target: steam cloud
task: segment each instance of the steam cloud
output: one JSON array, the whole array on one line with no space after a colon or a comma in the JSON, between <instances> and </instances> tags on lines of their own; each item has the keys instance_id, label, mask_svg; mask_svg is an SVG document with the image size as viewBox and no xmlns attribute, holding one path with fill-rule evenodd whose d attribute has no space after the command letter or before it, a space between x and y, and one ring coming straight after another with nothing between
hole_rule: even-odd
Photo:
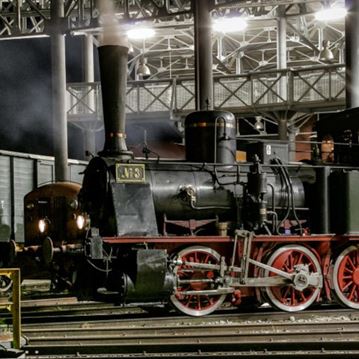
<instances>
[{"instance_id":1,"label":"steam cloud","mask_svg":"<svg viewBox=\"0 0 359 359\"><path fill-rule=\"evenodd\" d=\"M116 45L123 46L128 48L129 46L128 39L125 31L123 27L119 23L116 17L115 13L115 9L112 0L99 0L98 6L100 13L100 23L102 24L103 30L100 40L101 45Z\"/></svg>"}]
</instances>

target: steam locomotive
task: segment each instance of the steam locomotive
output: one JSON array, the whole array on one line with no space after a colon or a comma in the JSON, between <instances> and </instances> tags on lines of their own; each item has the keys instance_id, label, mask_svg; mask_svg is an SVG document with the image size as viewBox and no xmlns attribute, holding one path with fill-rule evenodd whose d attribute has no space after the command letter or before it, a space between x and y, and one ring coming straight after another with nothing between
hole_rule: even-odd
<instances>
[{"instance_id":1,"label":"steam locomotive","mask_svg":"<svg viewBox=\"0 0 359 359\"><path fill-rule=\"evenodd\" d=\"M200 111L188 115L185 122L186 161L167 161L159 159L135 159L127 149L125 140L123 91L126 72L126 52L122 46L106 45L99 48L106 139L104 150L89 162L77 200L70 207L77 214L67 217L66 246L58 239L54 242L49 235L41 240L45 261L53 262L60 253L82 258L74 286L96 295L114 297L124 303L170 303L181 312L194 316L205 315L217 310L226 300L236 306L248 298L259 303L267 302L281 310L291 312L305 309L315 303L337 302L354 309L359 309L359 217L357 213L359 173L349 156L343 166L335 162L315 164L288 161L288 144L275 141L250 141L244 145L248 162L237 162L236 120L232 113L221 111ZM69 228L69 222L80 218L78 224ZM320 136L325 137L323 128Z\"/></svg>"}]
</instances>

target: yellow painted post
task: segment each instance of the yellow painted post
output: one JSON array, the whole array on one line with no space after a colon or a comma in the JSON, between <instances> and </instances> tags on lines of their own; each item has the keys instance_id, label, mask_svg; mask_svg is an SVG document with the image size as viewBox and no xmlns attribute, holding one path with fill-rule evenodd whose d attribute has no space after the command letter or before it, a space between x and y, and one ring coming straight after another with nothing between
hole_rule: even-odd
<instances>
[{"instance_id":1,"label":"yellow painted post","mask_svg":"<svg viewBox=\"0 0 359 359\"><path fill-rule=\"evenodd\" d=\"M20 294L21 296L20 289L21 280L20 277L20 269L14 269L11 277L13 282L12 301L12 308L13 330L13 347L16 349L20 349L21 344L20 339L21 341L21 317Z\"/></svg>"},{"instance_id":2,"label":"yellow painted post","mask_svg":"<svg viewBox=\"0 0 359 359\"><path fill-rule=\"evenodd\" d=\"M10 269L0 269L0 275L9 277L13 281L12 290L12 301L4 304L5 307L9 309L12 313L13 335L13 348L20 349L21 344L20 339L21 341L21 316L20 297L21 293L20 292L20 283L21 285L20 276L20 268L12 268Z\"/></svg>"}]
</instances>

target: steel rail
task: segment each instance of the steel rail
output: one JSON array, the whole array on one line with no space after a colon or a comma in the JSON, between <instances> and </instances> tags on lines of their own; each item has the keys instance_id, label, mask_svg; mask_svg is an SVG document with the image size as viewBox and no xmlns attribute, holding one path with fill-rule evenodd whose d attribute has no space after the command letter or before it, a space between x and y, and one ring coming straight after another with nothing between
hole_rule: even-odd
<instances>
[{"instance_id":1,"label":"steel rail","mask_svg":"<svg viewBox=\"0 0 359 359\"><path fill-rule=\"evenodd\" d=\"M200 325L192 327L188 326L154 327L140 328L131 326L125 327L117 327L112 325L106 326L88 328L85 324L83 328L67 329L63 328L59 330L55 329L24 329L24 333L29 340L31 345L37 342L56 342L69 340L69 334L73 335L72 341L76 341L111 340L124 340L128 341L132 339L140 340L145 339L170 338L174 336L187 337L192 338L194 334L198 338L216 337L232 335L245 336L256 336L260 335L264 337L283 334L289 336L304 335L329 335L341 333L349 334L358 333L359 327L359 322L356 321L343 323L341 320L336 322L304 323L291 322L281 323L261 323L247 324L221 323L210 325Z\"/></svg>"},{"instance_id":2,"label":"steel rail","mask_svg":"<svg viewBox=\"0 0 359 359\"><path fill-rule=\"evenodd\" d=\"M119 327L133 327L137 326L145 327L150 325L152 328L168 326L166 327L185 325L191 326L202 325L208 325L220 323L251 322L257 321L261 323L276 321L275 322L293 320L297 322L302 320L307 322L315 320L320 321L336 320L338 317L347 321L354 320L359 321L359 312L354 310L335 307L331 309L315 310L307 310L302 312L292 313L273 311L272 309L260 308L255 309L242 307L240 312L232 307L225 310L221 310L209 316L196 318L176 314L162 310L161 314L156 316L150 313L145 313L143 309L137 308L119 307L124 309L125 314L116 318L111 310L108 313L108 317L100 320L96 315L92 316L85 312L79 317L66 315L63 319L69 319L60 323L54 320L61 313L58 313L48 318L48 322L43 322L44 317L35 318L34 323L28 323L24 320L25 323L23 327L27 330L39 328L38 322L41 322L41 328L51 330L64 328L66 330L77 328L83 329L85 320L87 329L96 326L104 327L109 325Z\"/></svg>"},{"instance_id":3,"label":"steel rail","mask_svg":"<svg viewBox=\"0 0 359 359\"><path fill-rule=\"evenodd\" d=\"M215 355L224 358L252 355L279 358L298 354L312 357L317 356L324 358L354 358L359 351L359 312L346 309L342 310L336 308L325 310L315 310L296 313L270 312L249 313L223 312L206 317L197 318L180 316L115 319L98 321L89 316L87 320L79 322L75 321L62 323L24 324L23 331L29 342L24 348L27 352L27 358L61 358L83 357L90 358L164 357L209 358Z\"/></svg>"},{"instance_id":4,"label":"steel rail","mask_svg":"<svg viewBox=\"0 0 359 359\"><path fill-rule=\"evenodd\" d=\"M209 352L203 351L185 352L181 351L172 353L168 352L164 354L162 353L151 353L150 358L178 358L194 359L203 358L213 359L213 357L224 358L237 358L276 359L292 358L294 356L297 358L309 358L334 359L359 358L359 350L314 350L310 351L306 350L299 351L291 350L280 351L264 350L260 351L250 350L248 351L213 351ZM118 358L125 359L127 358L148 359L149 355L146 353L139 353L135 354L89 354L82 358L91 359L113 359ZM75 355L46 355L39 357L40 356L27 355L26 359L79 359L79 356Z\"/></svg>"},{"instance_id":5,"label":"steel rail","mask_svg":"<svg viewBox=\"0 0 359 359\"><path fill-rule=\"evenodd\" d=\"M356 329L350 332L341 331L327 332L324 327L321 332L313 333L309 329L304 333L292 333L287 330L282 333L276 333L275 331L259 332L251 334L233 334L223 333L219 330L211 335L203 333L203 329L201 329L202 335L192 335L183 336L183 333L177 337L173 335L163 336L158 336L155 334L146 338L109 337L91 338L85 339L74 336L51 341L44 339L40 342L30 344L24 347L28 353L48 354L56 352L65 354L108 353L146 353L159 352L163 353L181 350L189 351L234 350L285 350L289 347L293 350L326 350L341 349L359 350L359 340Z\"/></svg>"}]
</instances>

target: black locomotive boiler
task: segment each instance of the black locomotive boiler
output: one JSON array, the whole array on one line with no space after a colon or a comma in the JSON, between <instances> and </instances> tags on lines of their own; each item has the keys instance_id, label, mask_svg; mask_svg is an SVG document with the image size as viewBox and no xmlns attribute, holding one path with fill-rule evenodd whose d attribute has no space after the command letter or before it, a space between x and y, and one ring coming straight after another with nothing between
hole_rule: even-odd
<instances>
[{"instance_id":1,"label":"black locomotive boiler","mask_svg":"<svg viewBox=\"0 0 359 359\"><path fill-rule=\"evenodd\" d=\"M313 163L288 162L288 144L275 141L249 141L240 147L246 151L247 162L237 162L236 122L233 114L221 111L200 111L188 115L185 122L186 161L167 161L159 159L137 159L127 150L125 128L125 109L127 62L127 47L112 43L99 47L105 130L106 134L104 150L87 165L80 193L68 187L60 187L63 206L42 207L37 216L32 207L35 202L42 204L45 192L49 203L58 204L59 189L41 188L25 199L26 248L42 253L42 260L65 273L63 283L76 278L75 289L82 294L113 298L124 303L171 303L183 313L198 316L213 312L226 301L238 306L245 299L260 304L265 302L285 311L303 310L315 303L338 302L350 308L359 309L359 173L357 165L340 146L340 153L329 157L335 160ZM340 128L321 125L318 130L320 138L347 138L349 132L343 121ZM57 235L49 224L62 222ZM353 146L353 134L357 133L350 124L351 141L348 145ZM40 218L47 227L40 230ZM61 208L66 209L67 218ZM329 150L336 152L338 147Z\"/></svg>"},{"instance_id":2,"label":"black locomotive boiler","mask_svg":"<svg viewBox=\"0 0 359 359\"><path fill-rule=\"evenodd\" d=\"M124 119L127 52L124 46L106 45L99 48L106 138L104 150L90 162L85 172L79 199L80 210L88 215L90 232L84 243L84 254L89 264L88 271L98 271L91 281L96 293L115 295L124 302L170 302L179 310L190 315L204 315L216 310L226 299L237 305L245 298L270 303L281 310L290 311L303 310L313 304L336 300L351 308L359 309L359 220L344 209L356 205L359 173L355 167L324 164L315 166L302 163L288 163L287 144L272 142L253 142L246 146L248 163L236 163L235 118L230 112L204 111L191 114L186 118L185 128L186 142L186 162L134 159L126 147ZM335 196L335 192L344 194Z\"/></svg>"}]
</instances>

